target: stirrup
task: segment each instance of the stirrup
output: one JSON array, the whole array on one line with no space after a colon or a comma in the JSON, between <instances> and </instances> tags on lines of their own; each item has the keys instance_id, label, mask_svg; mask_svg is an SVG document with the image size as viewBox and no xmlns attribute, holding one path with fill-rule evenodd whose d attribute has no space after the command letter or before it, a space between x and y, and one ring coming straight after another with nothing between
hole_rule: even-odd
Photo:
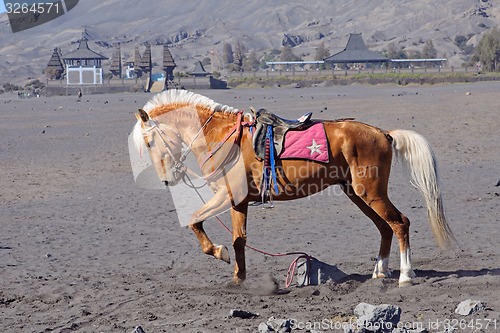
<instances>
[{"instance_id":1,"label":"stirrup","mask_svg":"<svg viewBox=\"0 0 500 333\"><path fill-rule=\"evenodd\" d=\"M259 201L255 201L249 204L249 206L257 207L258 206L263 206L262 209L274 208L274 206L271 192L269 191L271 190L265 190L261 196L261 200ZM268 200L265 199L267 198Z\"/></svg>"},{"instance_id":2,"label":"stirrup","mask_svg":"<svg viewBox=\"0 0 500 333\"><path fill-rule=\"evenodd\" d=\"M262 209L270 208L274 208L273 200L271 191L269 189L265 191L262 197L262 200L261 205L263 205ZM268 200L264 200L266 199L266 196Z\"/></svg>"}]
</instances>

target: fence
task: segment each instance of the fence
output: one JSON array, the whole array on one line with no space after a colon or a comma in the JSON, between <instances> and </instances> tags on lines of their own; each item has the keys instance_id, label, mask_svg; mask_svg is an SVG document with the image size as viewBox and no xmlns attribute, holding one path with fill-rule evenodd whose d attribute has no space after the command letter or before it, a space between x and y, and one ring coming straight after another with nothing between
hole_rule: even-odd
<instances>
[{"instance_id":1,"label":"fence","mask_svg":"<svg viewBox=\"0 0 500 333\"><path fill-rule=\"evenodd\" d=\"M228 77L230 78L247 77L267 77L290 76L308 76L312 77L316 76L321 77L334 77L349 76L363 74L385 74L389 73L408 74L431 73L441 73L445 74L450 73L471 73L478 72L477 68L469 67L461 67L457 68L452 66L450 67L420 67L398 68L374 68L374 67L366 69L358 68L360 69L302 69L292 68L285 70L263 70L248 72L229 72Z\"/></svg>"}]
</instances>

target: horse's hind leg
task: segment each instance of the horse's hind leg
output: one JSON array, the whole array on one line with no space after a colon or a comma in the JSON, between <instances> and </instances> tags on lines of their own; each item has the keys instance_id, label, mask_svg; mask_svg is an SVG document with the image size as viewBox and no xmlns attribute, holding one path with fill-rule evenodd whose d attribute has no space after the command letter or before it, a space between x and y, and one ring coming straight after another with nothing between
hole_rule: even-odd
<instances>
[{"instance_id":1,"label":"horse's hind leg","mask_svg":"<svg viewBox=\"0 0 500 333\"><path fill-rule=\"evenodd\" d=\"M342 185L342 189L352 202L356 204L364 214L372 220L380 232L381 240L377 261L372 277L375 278L382 278L391 277L391 271L389 268L389 259L393 235L393 231L389 225L369 206L360 197L356 195L353 188L350 184L347 183Z\"/></svg>"},{"instance_id":2,"label":"horse's hind leg","mask_svg":"<svg viewBox=\"0 0 500 333\"><path fill-rule=\"evenodd\" d=\"M402 286L407 284L411 284L412 278L416 277L411 265L410 245L409 240L409 231L410 223L409 219L400 212L399 212L386 195L380 195L375 191L371 190L364 193L357 193L366 203L374 211L386 222L395 234L399 241L400 253L401 260L400 265L400 270L399 285Z\"/></svg>"},{"instance_id":3,"label":"horse's hind leg","mask_svg":"<svg viewBox=\"0 0 500 333\"><path fill-rule=\"evenodd\" d=\"M416 276L412 268L411 261L411 254L409 238L409 232L410 222L408 218L396 209L387 197L371 203L370 207L372 207L380 216L386 216L386 220L389 226L391 227L399 241L400 255L400 270L399 285L402 286L412 283L412 279Z\"/></svg>"},{"instance_id":4,"label":"horse's hind leg","mask_svg":"<svg viewBox=\"0 0 500 333\"><path fill-rule=\"evenodd\" d=\"M390 164L384 168L382 163L378 164L381 166L375 172L363 173L355 173L355 162L351 164L352 186L355 194L361 198L377 215L386 222L395 234L399 241L400 253L401 258L399 284L400 286L410 284L415 275L412 269L411 262L409 235L410 220L400 212L399 212L389 199L387 195L387 187L389 175Z\"/></svg>"}]
</instances>

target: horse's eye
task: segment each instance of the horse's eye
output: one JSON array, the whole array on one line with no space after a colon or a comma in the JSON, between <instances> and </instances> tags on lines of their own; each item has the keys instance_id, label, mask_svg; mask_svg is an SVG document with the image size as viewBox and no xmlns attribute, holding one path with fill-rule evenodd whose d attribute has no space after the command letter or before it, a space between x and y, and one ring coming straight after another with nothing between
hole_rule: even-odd
<instances>
[{"instance_id":1,"label":"horse's eye","mask_svg":"<svg viewBox=\"0 0 500 333\"><path fill-rule=\"evenodd\" d=\"M151 137L151 139L148 139L147 137L143 138L145 139L145 143L148 148L153 148L154 146L154 141Z\"/></svg>"}]
</instances>

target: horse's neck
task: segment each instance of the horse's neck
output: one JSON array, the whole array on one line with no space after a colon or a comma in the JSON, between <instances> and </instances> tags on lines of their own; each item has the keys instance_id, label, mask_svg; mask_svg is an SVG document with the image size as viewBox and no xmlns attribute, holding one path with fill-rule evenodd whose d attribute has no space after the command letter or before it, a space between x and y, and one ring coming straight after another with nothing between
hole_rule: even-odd
<instances>
[{"instance_id":1,"label":"horse's neck","mask_svg":"<svg viewBox=\"0 0 500 333\"><path fill-rule=\"evenodd\" d=\"M213 114L211 112L203 111L202 112L190 113L183 121L180 132L181 137L184 142L193 152L197 156L203 155L210 151L211 147L215 145L222 140L235 124L237 120L237 115L228 114L223 116L217 113Z\"/></svg>"}]
</instances>

